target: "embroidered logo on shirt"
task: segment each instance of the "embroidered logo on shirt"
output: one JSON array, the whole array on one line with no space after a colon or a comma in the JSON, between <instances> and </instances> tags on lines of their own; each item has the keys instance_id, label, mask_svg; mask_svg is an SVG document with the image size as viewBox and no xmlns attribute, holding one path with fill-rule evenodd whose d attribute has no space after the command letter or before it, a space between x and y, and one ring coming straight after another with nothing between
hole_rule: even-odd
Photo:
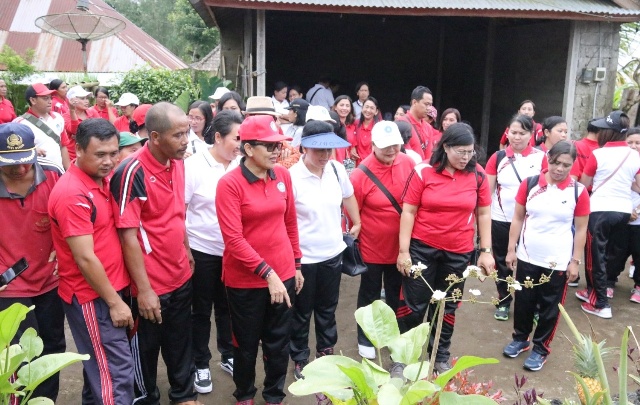
<instances>
[{"instance_id":1,"label":"embroidered logo on shirt","mask_svg":"<svg viewBox=\"0 0 640 405\"><path fill-rule=\"evenodd\" d=\"M283 193L286 191L286 188L284 183L283 182L279 182L277 185L278 190Z\"/></svg>"},{"instance_id":2,"label":"embroidered logo on shirt","mask_svg":"<svg viewBox=\"0 0 640 405\"><path fill-rule=\"evenodd\" d=\"M149 181L153 183L154 181L155 183L156 179L154 176L150 176L149 179Z\"/></svg>"},{"instance_id":3,"label":"embroidered logo on shirt","mask_svg":"<svg viewBox=\"0 0 640 405\"><path fill-rule=\"evenodd\" d=\"M95 196L91 193L93 192L89 192L88 194L89 198L93 199L94 197Z\"/></svg>"}]
</instances>

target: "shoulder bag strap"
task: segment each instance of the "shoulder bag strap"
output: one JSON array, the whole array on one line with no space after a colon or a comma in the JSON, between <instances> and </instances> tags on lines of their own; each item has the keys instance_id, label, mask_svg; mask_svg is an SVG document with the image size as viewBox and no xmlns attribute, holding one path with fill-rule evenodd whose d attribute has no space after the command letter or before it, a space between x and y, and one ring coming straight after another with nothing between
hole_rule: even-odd
<instances>
[{"instance_id":1,"label":"shoulder bag strap","mask_svg":"<svg viewBox=\"0 0 640 405\"><path fill-rule=\"evenodd\" d=\"M29 113L26 113L22 115L24 119L35 126L48 136L54 140L60 146L60 136L55 133L48 125L41 120L37 118L33 115Z\"/></svg>"},{"instance_id":2,"label":"shoulder bag strap","mask_svg":"<svg viewBox=\"0 0 640 405\"><path fill-rule=\"evenodd\" d=\"M361 164L357 167L362 170L371 180L385 195L389 200L395 209L400 216L402 213L402 209L397 201L389 191L371 171L365 166L365 165Z\"/></svg>"},{"instance_id":3,"label":"shoulder bag strap","mask_svg":"<svg viewBox=\"0 0 640 405\"><path fill-rule=\"evenodd\" d=\"M349 230L349 222L348 217L344 212L344 206L342 201L341 203L340 208L341 214L341 218L342 216L345 220L345 228L348 233ZM337 179L339 184L340 184L340 179L336 168L334 164L330 160L330 163Z\"/></svg>"},{"instance_id":4,"label":"shoulder bag strap","mask_svg":"<svg viewBox=\"0 0 640 405\"><path fill-rule=\"evenodd\" d=\"M514 163L513 162L514 159L509 157L508 158L508 159L510 163L517 178L518 182L520 182L521 184L522 181L518 173Z\"/></svg>"},{"instance_id":5,"label":"shoulder bag strap","mask_svg":"<svg viewBox=\"0 0 640 405\"><path fill-rule=\"evenodd\" d=\"M312 95L311 95L309 99L309 103L311 103L312 102L314 97L317 93L318 91L322 89L322 87L321 87L317 89L316 89Z\"/></svg>"},{"instance_id":6,"label":"shoulder bag strap","mask_svg":"<svg viewBox=\"0 0 640 405\"><path fill-rule=\"evenodd\" d=\"M631 153L631 148L625 157L620 163L616 169L596 188L592 191L592 195L614 176L624 163L627 159Z\"/></svg>"},{"instance_id":7,"label":"shoulder bag strap","mask_svg":"<svg viewBox=\"0 0 640 405\"><path fill-rule=\"evenodd\" d=\"M416 132L416 134L417 134L423 151L426 150L427 146L424 140L423 133L422 135L418 128L415 124L411 123L412 126Z\"/></svg>"}]
</instances>

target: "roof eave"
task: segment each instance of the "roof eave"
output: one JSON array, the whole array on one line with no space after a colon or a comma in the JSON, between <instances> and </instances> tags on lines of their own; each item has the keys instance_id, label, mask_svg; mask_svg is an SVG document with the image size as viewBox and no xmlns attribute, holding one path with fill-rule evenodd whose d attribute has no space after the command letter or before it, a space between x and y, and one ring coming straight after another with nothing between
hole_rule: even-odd
<instances>
[{"instance_id":1,"label":"roof eave","mask_svg":"<svg viewBox=\"0 0 640 405\"><path fill-rule=\"evenodd\" d=\"M516 10L480 9L406 8L378 7L360 7L304 4L290 3L278 3L259 1L213 0L190 0L194 6L203 4L212 7L283 11L336 13L353 14L364 14L410 16L455 17L513 18L534 19L552 19L598 21L607 21L621 23L639 21L640 15L617 15L597 13L582 13L559 11ZM211 19L204 19L207 23Z\"/></svg>"}]
</instances>

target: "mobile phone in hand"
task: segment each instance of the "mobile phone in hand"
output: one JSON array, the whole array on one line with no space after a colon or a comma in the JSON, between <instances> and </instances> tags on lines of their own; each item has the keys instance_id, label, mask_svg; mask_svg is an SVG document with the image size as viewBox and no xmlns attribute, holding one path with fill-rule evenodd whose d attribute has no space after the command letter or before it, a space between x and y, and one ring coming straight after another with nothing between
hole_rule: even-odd
<instances>
[{"instance_id":1,"label":"mobile phone in hand","mask_svg":"<svg viewBox=\"0 0 640 405\"><path fill-rule=\"evenodd\" d=\"M25 258L21 258L21 259L0 275L0 287L8 284L12 281L28 268L29 266Z\"/></svg>"}]
</instances>

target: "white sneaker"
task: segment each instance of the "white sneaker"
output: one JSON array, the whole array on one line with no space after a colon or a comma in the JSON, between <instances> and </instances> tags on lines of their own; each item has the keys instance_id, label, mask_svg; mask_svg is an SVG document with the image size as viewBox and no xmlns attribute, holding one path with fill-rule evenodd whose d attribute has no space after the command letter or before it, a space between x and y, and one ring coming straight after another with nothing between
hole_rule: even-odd
<instances>
[{"instance_id":1,"label":"white sneaker","mask_svg":"<svg viewBox=\"0 0 640 405\"><path fill-rule=\"evenodd\" d=\"M197 392L203 394L212 392L213 386L211 378L210 369L197 369L195 375L194 387Z\"/></svg>"},{"instance_id":2,"label":"white sneaker","mask_svg":"<svg viewBox=\"0 0 640 405\"><path fill-rule=\"evenodd\" d=\"M361 345L362 344L358 344L358 351L360 356L367 359L372 360L376 358L376 351L374 347Z\"/></svg>"}]
</instances>

